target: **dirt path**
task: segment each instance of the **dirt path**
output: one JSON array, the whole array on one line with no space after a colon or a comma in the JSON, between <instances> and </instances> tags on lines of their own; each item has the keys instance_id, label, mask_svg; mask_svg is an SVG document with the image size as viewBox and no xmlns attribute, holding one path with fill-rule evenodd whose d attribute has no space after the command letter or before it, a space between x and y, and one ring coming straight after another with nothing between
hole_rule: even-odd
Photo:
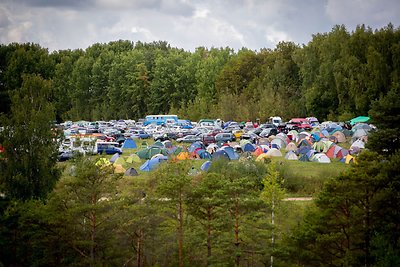
<instances>
[{"instance_id":1,"label":"dirt path","mask_svg":"<svg viewBox=\"0 0 400 267\"><path fill-rule=\"evenodd\" d=\"M314 199L311 197L295 197L293 198L286 198L282 200L284 201L311 201Z\"/></svg>"}]
</instances>

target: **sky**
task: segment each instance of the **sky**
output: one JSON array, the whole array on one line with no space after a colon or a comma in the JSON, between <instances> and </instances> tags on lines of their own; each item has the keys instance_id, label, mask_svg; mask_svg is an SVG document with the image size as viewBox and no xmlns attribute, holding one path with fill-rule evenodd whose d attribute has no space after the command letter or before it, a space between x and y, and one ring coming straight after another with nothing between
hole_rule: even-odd
<instances>
[{"instance_id":1,"label":"sky","mask_svg":"<svg viewBox=\"0 0 400 267\"><path fill-rule=\"evenodd\" d=\"M400 26L400 0L0 0L0 43L7 44L13 42L30 42L37 43L50 50L86 48L95 43L106 43L117 40L129 40L136 42L166 41L173 47L182 48L189 51L194 51L196 47L229 47L237 50L245 47L254 50L265 48L274 48L279 41L292 41L299 45L306 44L311 40L313 34L329 32L335 24L344 25L350 33L359 25L364 24L378 30L391 22L396 28Z\"/></svg>"}]
</instances>

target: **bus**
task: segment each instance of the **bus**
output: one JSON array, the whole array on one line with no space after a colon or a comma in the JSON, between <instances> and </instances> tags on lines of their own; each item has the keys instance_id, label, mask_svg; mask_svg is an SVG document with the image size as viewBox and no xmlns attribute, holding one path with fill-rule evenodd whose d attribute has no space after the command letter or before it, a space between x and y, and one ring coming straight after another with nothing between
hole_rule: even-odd
<instances>
[{"instance_id":1,"label":"bus","mask_svg":"<svg viewBox=\"0 0 400 267\"><path fill-rule=\"evenodd\" d=\"M144 120L143 125L146 126L150 124L160 125L169 124L174 124L178 123L178 116L176 115L147 115Z\"/></svg>"}]
</instances>

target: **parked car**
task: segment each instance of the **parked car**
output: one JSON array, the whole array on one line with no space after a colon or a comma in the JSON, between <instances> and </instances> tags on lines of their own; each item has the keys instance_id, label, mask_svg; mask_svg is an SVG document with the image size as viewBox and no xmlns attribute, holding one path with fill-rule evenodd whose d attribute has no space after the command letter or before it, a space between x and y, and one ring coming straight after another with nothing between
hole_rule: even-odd
<instances>
[{"instance_id":1,"label":"parked car","mask_svg":"<svg viewBox=\"0 0 400 267\"><path fill-rule=\"evenodd\" d=\"M163 133L155 134L153 135L154 141L161 141L172 140L170 139L176 140L177 138L177 134L172 132L167 132L169 133Z\"/></svg>"},{"instance_id":2,"label":"parked car","mask_svg":"<svg viewBox=\"0 0 400 267\"><path fill-rule=\"evenodd\" d=\"M244 132L241 128L240 130L236 130L232 131L232 132L236 139L239 139L240 138L243 133L244 135Z\"/></svg>"},{"instance_id":3,"label":"parked car","mask_svg":"<svg viewBox=\"0 0 400 267\"><path fill-rule=\"evenodd\" d=\"M236 137L231 133L219 133L221 134L217 134L215 137L216 142L226 142L230 141L229 142L237 140L236 139Z\"/></svg>"},{"instance_id":4,"label":"parked car","mask_svg":"<svg viewBox=\"0 0 400 267\"><path fill-rule=\"evenodd\" d=\"M199 141L201 141L202 140L200 136L192 135L187 135L187 136L180 138L179 138L175 140L179 143L193 143Z\"/></svg>"},{"instance_id":5,"label":"parked car","mask_svg":"<svg viewBox=\"0 0 400 267\"><path fill-rule=\"evenodd\" d=\"M124 135L127 136L128 136L132 138L145 139L151 138L150 137L150 135L144 131L142 130L129 130L131 131L127 131L129 132Z\"/></svg>"},{"instance_id":6,"label":"parked car","mask_svg":"<svg viewBox=\"0 0 400 267\"><path fill-rule=\"evenodd\" d=\"M272 135L276 135L278 134L278 130L275 128L267 128L263 130L259 135L260 137L265 138L266 138Z\"/></svg>"},{"instance_id":7,"label":"parked car","mask_svg":"<svg viewBox=\"0 0 400 267\"><path fill-rule=\"evenodd\" d=\"M97 143L97 152L98 154L102 154L104 153L108 155L111 155L116 153L121 154L122 154L122 149L118 147L116 147L120 144L117 142L105 142L101 143Z\"/></svg>"},{"instance_id":8,"label":"parked car","mask_svg":"<svg viewBox=\"0 0 400 267\"><path fill-rule=\"evenodd\" d=\"M290 130L311 130L312 128L312 127L309 123L307 119L303 118L292 118L287 124L287 128Z\"/></svg>"},{"instance_id":9,"label":"parked car","mask_svg":"<svg viewBox=\"0 0 400 267\"><path fill-rule=\"evenodd\" d=\"M207 146L212 143L216 143L216 140L214 136L210 135L204 135L203 134L201 142L202 140L203 144Z\"/></svg>"}]
</instances>

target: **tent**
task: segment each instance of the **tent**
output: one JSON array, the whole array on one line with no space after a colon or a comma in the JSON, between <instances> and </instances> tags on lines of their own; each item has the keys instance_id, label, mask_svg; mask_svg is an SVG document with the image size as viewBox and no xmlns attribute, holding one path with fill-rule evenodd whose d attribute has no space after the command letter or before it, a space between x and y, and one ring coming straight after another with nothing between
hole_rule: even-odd
<instances>
[{"instance_id":1,"label":"tent","mask_svg":"<svg viewBox=\"0 0 400 267\"><path fill-rule=\"evenodd\" d=\"M139 163L140 161L140 159L138 155L137 154L133 154L129 156L128 156L126 160L127 163L132 163L134 162Z\"/></svg>"},{"instance_id":2,"label":"tent","mask_svg":"<svg viewBox=\"0 0 400 267\"><path fill-rule=\"evenodd\" d=\"M207 161L203 163L200 168L202 171L208 171L208 169L209 169L211 165L211 161Z\"/></svg>"},{"instance_id":3,"label":"tent","mask_svg":"<svg viewBox=\"0 0 400 267\"><path fill-rule=\"evenodd\" d=\"M163 155L164 154L157 154L153 156L152 156L151 160L152 159L158 158L161 162L161 160L167 161L168 159L168 157Z\"/></svg>"},{"instance_id":4,"label":"tent","mask_svg":"<svg viewBox=\"0 0 400 267\"><path fill-rule=\"evenodd\" d=\"M340 158L340 162L347 163L345 164L355 163L355 157L349 154L347 155L341 159Z\"/></svg>"},{"instance_id":5,"label":"tent","mask_svg":"<svg viewBox=\"0 0 400 267\"><path fill-rule=\"evenodd\" d=\"M324 146L325 146L323 141L319 141L317 142L316 142L312 145L313 149L317 151L318 152L322 152L324 150Z\"/></svg>"},{"instance_id":6,"label":"tent","mask_svg":"<svg viewBox=\"0 0 400 267\"><path fill-rule=\"evenodd\" d=\"M265 152L263 151L262 147L258 146L260 147L257 147L255 151L254 150L253 155L257 157L261 154Z\"/></svg>"},{"instance_id":7,"label":"tent","mask_svg":"<svg viewBox=\"0 0 400 267\"><path fill-rule=\"evenodd\" d=\"M310 150L306 153L306 156L309 158L307 159L311 159L312 158L314 154L316 154L317 151L312 149Z\"/></svg>"},{"instance_id":8,"label":"tent","mask_svg":"<svg viewBox=\"0 0 400 267\"><path fill-rule=\"evenodd\" d=\"M138 176L138 172L135 170L137 169L135 169L131 167L132 168L128 168L125 172L124 175L127 176Z\"/></svg>"},{"instance_id":9,"label":"tent","mask_svg":"<svg viewBox=\"0 0 400 267\"><path fill-rule=\"evenodd\" d=\"M263 162L265 163L270 157L265 153L261 154L256 158L257 163L258 162Z\"/></svg>"},{"instance_id":10,"label":"tent","mask_svg":"<svg viewBox=\"0 0 400 267\"><path fill-rule=\"evenodd\" d=\"M297 147L299 148L303 146L311 146L312 144L309 140L305 139L301 139L299 142L298 146Z\"/></svg>"},{"instance_id":11,"label":"tent","mask_svg":"<svg viewBox=\"0 0 400 267\"><path fill-rule=\"evenodd\" d=\"M160 141L156 141L152 146L154 146L164 148L164 144Z\"/></svg>"},{"instance_id":12,"label":"tent","mask_svg":"<svg viewBox=\"0 0 400 267\"><path fill-rule=\"evenodd\" d=\"M320 132L315 132L311 134L311 136L315 142L319 142L321 138Z\"/></svg>"},{"instance_id":13,"label":"tent","mask_svg":"<svg viewBox=\"0 0 400 267\"><path fill-rule=\"evenodd\" d=\"M337 145L332 145L326 153L327 156L332 159L333 158L342 158L348 154L348 151L345 149Z\"/></svg>"},{"instance_id":14,"label":"tent","mask_svg":"<svg viewBox=\"0 0 400 267\"><path fill-rule=\"evenodd\" d=\"M297 151L297 147L295 143L291 142L286 146L286 151Z\"/></svg>"},{"instance_id":15,"label":"tent","mask_svg":"<svg viewBox=\"0 0 400 267\"><path fill-rule=\"evenodd\" d=\"M286 147L286 143L285 141L278 137L276 138L274 138L271 142L271 147L273 147L277 146L278 149L284 148Z\"/></svg>"},{"instance_id":16,"label":"tent","mask_svg":"<svg viewBox=\"0 0 400 267\"><path fill-rule=\"evenodd\" d=\"M296 130L293 130L289 131L287 135L290 140L296 140L298 137L298 132Z\"/></svg>"},{"instance_id":17,"label":"tent","mask_svg":"<svg viewBox=\"0 0 400 267\"><path fill-rule=\"evenodd\" d=\"M352 144L350 148L351 150L353 147L357 147L361 149L365 148L365 143L361 140L359 139L354 142Z\"/></svg>"},{"instance_id":18,"label":"tent","mask_svg":"<svg viewBox=\"0 0 400 267\"><path fill-rule=\"evenodd\" d=\"M243 147L242 145L242 150L245 152L254 152L256 149L254 145L250 143L246 143Z\"/></svg>"},{"instance_id":19,"label":"tent","mask_svg":"<svg viewBox=\"0 0 400 267\"><path fill-rule=\"evenodd\" d=\"M339 131L337 131L331 135L335 137L336 137L338 143L342 143L346 142L346 138L343 132Z\"/></svg>"},{"instance_id":20,"label":"tent","mask_svg":"<svg viewBox=\"0 0 400 267\"><path fill-rule=\"evenodd\" d=\"M169 149L172 148L172 142L169 140L165 140L167 141L162 142L164 147Z\"/></svg>"},{"instance_id":21,"label":"tent","mask_svg":"<svg viewBox=\"0 0 400 267\"><path fill-rule=\"evenodd\" d=\"M120 157L119 153L115 153L110 159L109 161L112 163L113 163Z\"/></svg>"},{"instance_id":22,"label":"tent","mask_svg":"<svg viewBox=\"0 0 400 267\"><path fill-rule=\"evenodd\" d=\"M310 146L302 146L298 148L297 153L300 154L306 154L313 148Z\"/></svg>"},{"instance_id":23,"label":"tent","mask_svg":"<svg viewBox=\"0 0 400 267\"><path fill-rule=\"evenodd\" d=\"M310 158L312 162L313 161L321 163L329 163L331 162L329 158L328 158L326 154L322 153L319 153L315 154Z\"/></svg>"},{"instance_id":24,"label":"tent","mask_svg":"<svg viewBox=\"0 0 400 267\"><path fill-rule=\"evenodd\" d=\"M294 153L296 152L290 151L288 151L285 156L285 159L290 160L298 160L298 156Z\"/></svg>"},{"instance_id":25,"label":"tent","mask_svg":"<svg viewBox=\"0 0 400 267\"><path fill-rule=\"evenodd\" d=\"M105 158L101 158L97 160L95 164L97 166L101 168L104 167L109 166L111 164L109 160Z\"/></svg>"},{"instance_id":26,"label":"tent","mask_svg":"<svg viewBox=\"0 0 400 267\"><path fill-rule=\"evenodd\" d=\"M179 160L189 160L190 158L189 153L187 152L181 152L175 157Z\"/></svg>"},{"instance_id":27,"label":"tent","mask_svg":"<svg viewBox=\"0 0 400 267\"><path fill-rule=\"evenodd\" d=\"M197 149L196 148L195 153L202 159L210 159L212 158L211 154L204 149L199 149L201 148Z\"/></svg>"},{"instance_id":28,"label":"tent","mask_svg":"<svg viewBox=\"0 0 400 267\"><path fill-rule=\"evenodd\" d=\"M122 149L132 149L137 148L136 142L133 139L129 138L125 140L122 146Z\"/></svg>"},{"instance_id":29,"label":"tent","mask_svg":"<svg viewBox=\"0 0 400 267\"><path fill-rule=\"evenodd\" d=\"M117 173L124 173L126 171L123 167L122 165L118 164L113 164L114 168L114 172Z\"/></svg>"},{"instance_id":30,"label":"tent","mask_svg":"<svg viewBox=\"0 0 400 267\"><path fill-rule=\"evenodd\" d=\"M160 159L159 158L155 158L153 159L147 160L140 168L140 170L148 172L156 168L160 163Z\"/></svg>"},{"instance_id":31,"label":"tent","mask_svg":"<svg viewBox=\"0 0 400 267\"><path fill-rule=\"evenodd\" d=\"M164 148L159 147L155 146L151 146L151 147L146 148L135 153L140 157L138 158L145 159L149 159L153 156L157 154L162 154L166 156L170 155L169 154L168 151Z\"/></svg>"},{"instance_id":32,"label":"tent","mask_svg":"<svg viewBox=\"0 0 400 267\"><path fill-rule=\"evenodd\" d=\"M283 156L280 150L279 150L275 148L272 148L265 154L269 157L281 157Z\"/></svg>"},{"instance_id":33,"label":"tent","mask_svg":"<svg viewBox=\"0 0 400 267\"><path fill-rule=\"evenodd\" d=\"M228 155L230 160L235 160L239 159L239 154L236 152L235 152L233 148L228 146L225 146L220 149L221 150L225 151Z\"/></svg>"},{"instance_id":34,"label":"tent","mask_svg":"<svg viewBox=\"0 0 400 267\"><path fill-rule=\"evenodd\" d=\"M269 139L267 138L261 138L258 140L258 144L261 145L269 145L270 143Z\"/></svg>"},{"instance_id":35,"label":"tent","mask_svg":"<svg viewBox=\"0 0 400 267\"><path fill-rule=\"evenodd\" d=\"M115 160L114 164L117 164L122 165L126 164L126 162L124 158L123 157L119 157Z\"/></svg>"},{"instance_id":36,"label":"tent","mask_svg":"<svg viewBox=\"0 0 400 267\"><path fill-rule=\"evenodd\" d=\"M350 120L350 123L352 126L356 124L357 123L364 123L369 121L370 119L370 117L364 116L361 116L354 118Z\"/></svg>"},{"instance_id":37,"label":"tent","mask_svg":"<svg viewBox=\"0 0 400 267\"><path fill-rule=\"evenodd\" d=\"M226 151L222 150L217 150L213 155L213 160L216 159L223 159L230 160L230 158Z\"/></svg>"},{"instance_id":38,"label":"tent","mask_svg":"<svg viewBox=\"0 0 400 267\"><path fill-rule=\"evenodd\" d=\"M198 148L205 149L206 149L203 143L201 142L197 142L199 141L192 143L188 149L188 152L192 153L193 152Z\"/></svg>"}]
</instances>

